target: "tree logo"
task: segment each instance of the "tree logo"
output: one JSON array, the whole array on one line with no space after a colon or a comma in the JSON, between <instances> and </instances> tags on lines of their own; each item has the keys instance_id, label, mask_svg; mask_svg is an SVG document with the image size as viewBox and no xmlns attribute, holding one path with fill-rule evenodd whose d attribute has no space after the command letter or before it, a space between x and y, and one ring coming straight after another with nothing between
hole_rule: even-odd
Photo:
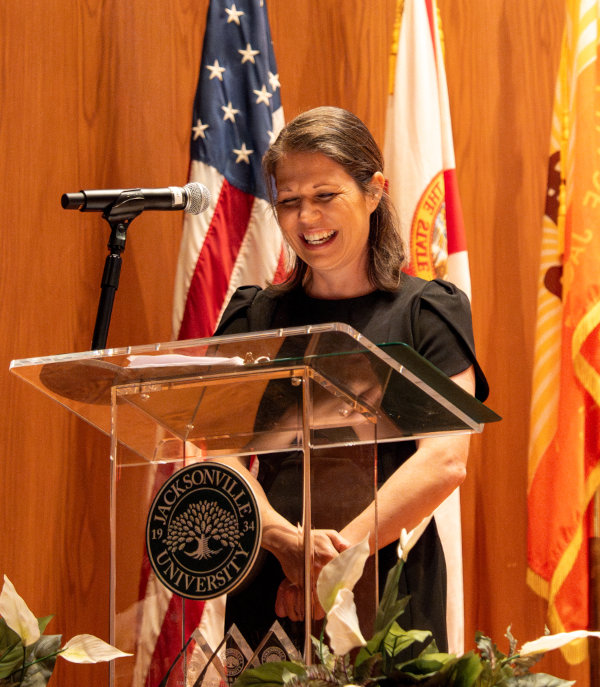
<instances>
[{"instance_id":1,"label":"tree logo","mask_svg":"<svg viewBox=\"0 0 600 687\"><path fill-rule=\"evenodd\" d=\"M146 531L146 545L152 568L162 584L181 596L193 599L211 599L231 591L240 584L252 567L259 550L261 530L260 515L254 495L246 480L235 470L223 464L209 461L190 465L176 472L162 485L153 502L148 515Z\"/></svg>"}]
</instances>

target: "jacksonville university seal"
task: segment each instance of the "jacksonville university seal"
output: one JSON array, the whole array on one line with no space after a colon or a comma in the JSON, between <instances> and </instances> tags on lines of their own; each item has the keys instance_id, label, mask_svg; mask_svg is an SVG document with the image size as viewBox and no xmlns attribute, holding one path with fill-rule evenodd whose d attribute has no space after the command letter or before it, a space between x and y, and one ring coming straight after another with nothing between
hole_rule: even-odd
<instances>
[{"instance_id":1,"label":"jacksonville university seal","mask_svg":"<svg viewBox=\"0 0 600 687\"><path fill-rule=\"evenodd\" d=\"M153 502L148 515L146 530L147 551L153 569L159 580L168 588L182 597L193 599L210 599L228 592L240 584L252 567L259 550L261 535L260 515L254 495L246 480L234 469L220 463L204 462L184 467L165 481Z\"/></svg>"}]
</instances>

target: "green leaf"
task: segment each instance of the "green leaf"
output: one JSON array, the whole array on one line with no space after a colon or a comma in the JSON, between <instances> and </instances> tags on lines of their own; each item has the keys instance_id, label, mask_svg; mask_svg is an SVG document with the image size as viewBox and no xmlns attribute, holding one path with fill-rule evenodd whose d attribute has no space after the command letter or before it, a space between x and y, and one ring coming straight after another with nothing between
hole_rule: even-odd
<instances>
[{"instance_id":1,"label":"green leaf","mask_svg":"<svg viewBox=\"0 0 600 687\"><path fill-rule=\"evenodd\" d=\"M434 639L432 639L429 642L422 651L420 655L422 656L429 653L433 654L437 654L440 653L438 649L437 645Z\"/></svg>"},{"instance_id":2,"label":"green leaf","mask_svg":"<svg viewBox=\"0 0 600 687\"><path fill-rule=\"evenodd\" d=\"M491 639L479 632L477 632L475 637L476 645L484 659L493 662L495 659L495 646Z\"/></svg>"},{"instance_id":3,"label":"green leaf","mask_svg":"<svg viewBox=\"0 0 600 687\"><path fill-rule=\"evenodd\" d=\"M453 687L472 687L475 683L481 674L483 669L480 658L471 651L458 659L453 669Z\"/></svg>"},{"instance_id":4,"label":"green leaf","mask_svg":"<svg viewBox=\"0 0 600 687\"><path fill-rule=\"evenodd\" d=\"M59 650L62 636L60 635L42 635L40 639L31 646L27 656L28 667L26 669L24 678L20 687L45 687L53 671L56 660L56 655Z\"/></svg>"},{"instance_id":5,"label":"green leaf","mask_svg":"<svg viewBox=\"0 0 600 687\"><path fill-rule=\"evenodd\" d=\"M366 645L359 650L355 660L355 667L361 665L363 661L370 659L373 655L382 655L382 645L388 630L384 629L378 632L368 641Z\"/></svg>"},{"instance_id":6,"label":"green leaf","mask_svg":"<svg viewBox=\"0 0 600 687\"><path fill-rule=\"evenodd\" d=\"M359 664L355 663L353 674L355 682L362 684L366 682L368 678L371 678L379 668L381 660L381 654L375 654L365 659Z\"/></svg>"},{"instance_id":7,"label":"green leaf","mask_svg":"<svg viewBox=\"0 0 600 687\"><path fill-rule=\"evenodd\" d=\"M335 656L331 652L327 644L323 640L321 634L321 639L317 639L317 638L311 635L311 639L313 647L321 663L331 669L333 668L335 661Z\"/></svg>"},{"instance_id":8,"label":"green leaf","mask_svg":"<svg viewBox=\"0 0 600 687\"><path fill-rule=\"evenodd\" d=\"M292 680L297 677L297 675L286 668L284 668L282 672L282 678L284 685Z\"/></svg>"},{"instance_id":9,"label":"green leaf","mask_svg":"<svg viewBox=\"0 0 600 687\"><path fill-rule=\"evenodd\" d=\"M446 663L453 663L457 660L455 656L450 654L430 654L428 655L423 655L400 664L395 667L398 672L414 675L430 675L443 669Z\"/></svg>"},{"instance_id":10,"label":"green leaf","mask_svg":"<svg viewBox=\"0 0 600 687\"><path fill-rule=\"evenodd\" d=\"M484 679L492 684L499 684L501 675L513 675L512 671L507 664L507 656L499 651L495 643L488 637L477 631L476 636L476 645L480 652L484 663L484 673L488 676ZM500 670L500 675L497 674Z\"/></svg>"},{"instance_id":11,"label":"green leaf","mask_svg":"<svg viewBox=\"0 0 600 687\"><path fill-rule=\"evenodd\" d=\"M11 675L21 667L23 662L23 647L19 645L17 654L17 648L12 650L4 657L0 661L0 680L6 678Z\"/></svg>"},{"instance_id":12,"label":"green leaf","mask_svg":"<svg viewBox=\"0 0 600 687\"><path fill-rule=\"evenodd\" d=\"M282 662L274 662L266 663L257 668L247 669L234 683L234 687L247 687L262 686L281 687L284 683L289 681L289 672L301 678L306 675L306 669L301 665L287 661Z\"/></svg>"},{"instance_id":13,"label":"green leaf","mask_svg":"<svg viewBox=\"0 0 600 687\"><path fill-rule=\"evenodd\" d=\"M402 651L409 647L416 642L424 642L431 638L432 634L430 631L414 630L404 631L395 621L390 628L383 641L382 646L384 651L388 656L393 657L397 655Z\"/></svg>"},{"instance_id":14,"label":"green leaf","mask_svg":"<svg viewBox=\"0 0 600 687\"><path fill-rule=\"evenodd\" d=\"M376 633L387 627L401 615L409 601L409 597L404 597L398 601L398 592L400 576L405 562L400 558L395 565L389 571L386 580L385 587L378 608L376 616L374 629Z\"/></svg>"},{"instance_id":15,"label":"green leaf","mask_svg":"<svg viewBox=\"0 0 600 687\"><path fill-rule=\"evenodd\" d=\"M49 615L44 617L38 619L37 618L40 631L43 634L47 626L54 616L53 615Z\"/></svg>"},{"instance_id":16,"label":"green leaf","mask_svg":"<svg viewBox=\"0 0 600 687\"><path fill-rule=\"evenodd\" d=\"M393 620L388 627L378 632L369 640L365 646L361 648L355 660L355 667L359 667L363 662L375 655L382 655L384 662L387 661L387 657L393 657L403 650L409 647L416 641L423 642L431 638L431 632L427 631L415 630L405 631Z\"/></svg>"},{"instance_id":17,"label":"green leaf","mask_svg":"<svg viewBox=\"0 0 600 687\"><path fill-rule=\"evenodd\" d=\"M534 655L522 657L518 655L510 659L510 664L514 671L515 675L523 675L529 673L531 668L543 658L544 654L536 654Z\"/></svg>"},{"instance_id":18,"label":"green leaf","mask_svg":"<svg viewBox=\"0 0 600 687\"><path fill-rule=\"evenodd\" d=\"M0 618L0 679L6 678L22 665L24 656L24 648L20 636L5 623L4 619Z\"/></svg>"}]
</instances>

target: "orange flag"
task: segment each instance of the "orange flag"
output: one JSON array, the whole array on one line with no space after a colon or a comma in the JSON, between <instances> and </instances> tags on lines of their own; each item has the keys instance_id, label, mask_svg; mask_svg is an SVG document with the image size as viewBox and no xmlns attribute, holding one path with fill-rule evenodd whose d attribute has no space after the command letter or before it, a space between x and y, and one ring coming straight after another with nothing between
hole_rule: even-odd
<instances>
[{"instance_id":1,"label":"orange flag","mask_svg":"<svg viewBox=\"0 0 600 687\"><path fill-rule=\"evenodd\" d=\"M556 96L551 143L547 202L543 231L530 436L528 490L528 584L548 601L548 622L553 633L588 627L589 598L587 541L590 534L589 505L600 484L600 82L597 75L598 61L600 7L596 0L568 0L566 24ZM567 662L579 663L587 657L586 639L563 650Z\"/></svg>"}]
</instances>

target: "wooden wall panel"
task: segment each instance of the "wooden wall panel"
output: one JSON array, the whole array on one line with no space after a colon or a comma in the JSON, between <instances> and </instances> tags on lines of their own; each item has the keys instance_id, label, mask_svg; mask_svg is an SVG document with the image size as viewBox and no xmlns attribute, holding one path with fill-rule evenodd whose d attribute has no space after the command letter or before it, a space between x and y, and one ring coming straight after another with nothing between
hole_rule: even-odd
<instances>
[{"instance_id":1,"label":"wooden wall panel","mask_svg":"<svg viewBox=\"0 0 600 687\"><path fill-rule=\"evenodd\" d=\"M351 110L366 122L379 143L383 145L389 52L395 7L395 0L346 0L341 5L338 0L292 3L287 0L276 0L269 3L272 33L281 79L284 110L287 120L307 109L321 105L339 106Z\"/></svg>"},{"instance_id":2,"label":"wooden wall panel","mask_svg":"<svg viewBox=\"0 0 600 687\"><path fill-rule=\"evenodd\" d=\"M0 141L0 170L2 210L0 289L0 409L0 573L7 573L38 614L57 613L52 628L65 633L92 632L106 638L108 470L108 441L7 373L10 359L88 349L91 338L109 229L99 216L61 210L60 194L84 188L184 185L187 174L190 123L208 0L86 0L0 3ZM535 292L552 96L563 18L563 0L506 0L494 3L440 0L459 178L467 227L474 296L473 308L478 349L493 388L489 403L506 418L474 439L469 478L463 491L468 645L476 629L491 633L499 643L509 622L518 638L531 639L543 631L544 605L525 588L525 501L527 432L535 309ZM395 0L269 0L269 11L287 118L321 103L348 107L364 119L383 144L389 47ZM148 213L136 219L130 228L108 344L115 347L169 339L172 287L181 229L181 213ZM58 683L67 686L106 677L105 668L58 664ZM585 668L570 671L553 657L542 665L585 682Z\"/></svg>"},{"instance_id":3,"label":"wooden wall panel","mask_svg":"<svg viewBox=\"0 0 600 687\"><path fill-rule=\"evenodd\" d=\"M69 636L89 631L108 639L108 440L7 373L10 359L89 349L108 237L108 226L98 215L64 211L60 206L60 194L77 189L128 186L161 186L186 183L188 164L189 126L207 3L113 3L88 1L76 3L58 2L45 7L37 3L3 3L0 12L3 49L0 53L2 86L0 175L4 224L0 239L4 263L0 272L2 405L1 430L0 571L8 575L38 615L57 614L49 630ZM145 213L130 228L108 345L139 344L169 339L173 276L181 231L181 213ZM58 661L56 681L64 685L106 679L106 667L76 666Z\"/></svg>"}]
</instances>

